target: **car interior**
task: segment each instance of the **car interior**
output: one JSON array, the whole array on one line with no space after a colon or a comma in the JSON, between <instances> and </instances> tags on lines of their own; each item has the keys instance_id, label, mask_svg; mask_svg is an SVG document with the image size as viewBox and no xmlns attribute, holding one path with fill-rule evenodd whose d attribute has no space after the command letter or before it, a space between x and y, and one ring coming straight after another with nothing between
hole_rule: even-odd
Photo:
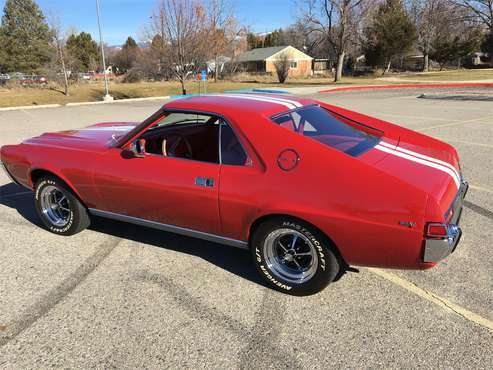
<instances>
[{"instance_id":1,"label":"car interior","mask_svg":"<svg viewBox=\"0 0 493 370\"><path fill-rule=\"evenodd\" d=\"M140 137L139 141L146 154L156 155L215 163L220 163L219 145L221 142L221 154L222 164L245 165L248 161L248 157L242 146L231 127L220 117L188 113L171 113L155 124Z\"/></svg>"}]
</instances>

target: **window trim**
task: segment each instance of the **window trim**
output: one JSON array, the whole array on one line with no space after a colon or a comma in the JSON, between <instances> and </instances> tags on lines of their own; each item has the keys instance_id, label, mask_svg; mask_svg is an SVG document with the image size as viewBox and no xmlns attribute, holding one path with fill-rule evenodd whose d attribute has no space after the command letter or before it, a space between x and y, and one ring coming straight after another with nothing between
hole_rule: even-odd
<instances>
[{"instance_id":1,"label":"window trim","mask_svg":"<svg viewBox=\"0 0 493 370\"><path fill-rule=\"evenodd\" d=\"M112 147L122 149L127 145L132 142L147 131L148 128L164 116L172 113L201 114L216 117L225 122L231 128L247 157L251 160L252 165L230 165L222 163L221 144L221 123L219 123L218 152L219 150L219 163L210 162L178 157L170 157L150 153L149 155L165 158L171 158L181 160L186 160L213 165L243 167L254 167L254 158L244 144L241 137L238 133L236 129L224 115L214 112L184 108L170 108L162 107L162 108L149 117L125 135L118 139Z\"/></svg>"}]
</instances>

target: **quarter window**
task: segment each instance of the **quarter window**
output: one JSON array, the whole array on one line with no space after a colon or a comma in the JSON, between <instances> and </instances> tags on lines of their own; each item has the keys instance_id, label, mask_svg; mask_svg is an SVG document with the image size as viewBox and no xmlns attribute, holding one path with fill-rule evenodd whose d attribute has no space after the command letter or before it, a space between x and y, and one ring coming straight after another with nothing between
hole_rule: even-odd
<instances>
[{"instance_id":1,"label":"quarter window","mask_svg":"<svg viewBox=\"0 0 493 370\"><path fill-rule=\"evenodd\" d=\"M222 122L220 126L221 159L221 163L227 165L233 165L242 166L247 165L251 162L243 147L237 137L233 130L226 122Z\"/></svg>"}]
</instances>

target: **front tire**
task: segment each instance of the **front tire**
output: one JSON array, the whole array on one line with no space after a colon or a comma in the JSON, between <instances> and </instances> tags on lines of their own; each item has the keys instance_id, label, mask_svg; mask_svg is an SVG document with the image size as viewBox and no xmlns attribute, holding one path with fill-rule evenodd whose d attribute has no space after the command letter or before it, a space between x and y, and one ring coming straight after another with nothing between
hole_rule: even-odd
<instances>
[{"instance_id":1,"label":"front tire","mask_svg":"<svg viewBox=\"0 0 493 370\"><path fill-rule=\"evenodd\" d=\"M78 233L87 228L90 224L90 219L85 207L66 184L55 177L47 176L38 180L35 185L35 207L38 215L47 229L52 232L59 235L69 236Z\"/></svg>"},{"instance_id":2,"label":"front tire","mask_svg":"<svg viewBox=\"0 0 493 370\"><path fill-rule=\"evenodd\" d=\"M312 226L306 223L290 217L280 217L266 221L259 225L253 234L251 248L254 262L260 274L271 288L291 295L302 296L315 294L323 290L336 277L340 270L340 264L330 240Z\"/></svg>"}]
</instances>

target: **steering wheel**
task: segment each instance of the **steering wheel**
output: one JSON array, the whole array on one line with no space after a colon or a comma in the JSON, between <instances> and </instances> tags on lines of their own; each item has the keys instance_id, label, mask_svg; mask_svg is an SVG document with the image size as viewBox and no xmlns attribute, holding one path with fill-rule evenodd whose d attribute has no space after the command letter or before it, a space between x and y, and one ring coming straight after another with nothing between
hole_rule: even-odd
<instances>
[{"instance_id":1,"label":"steering wheel","mask_svg":"<svg viewBox=\"0 0 493 370\"><path fill-rule=\"evenodd\" d=\"M167 155L171 157L182 157L186 158L191 159L193 158L193 154L191 145L188 139L184 136L177 134L175 134L170 136L170 137L166 140L171 142L170 148L168 149L167 150ZM177 150L182 142L183 143L184 143L186 148L186 152L182 155L177 155Z\"/></svg>"}]
</instances>

